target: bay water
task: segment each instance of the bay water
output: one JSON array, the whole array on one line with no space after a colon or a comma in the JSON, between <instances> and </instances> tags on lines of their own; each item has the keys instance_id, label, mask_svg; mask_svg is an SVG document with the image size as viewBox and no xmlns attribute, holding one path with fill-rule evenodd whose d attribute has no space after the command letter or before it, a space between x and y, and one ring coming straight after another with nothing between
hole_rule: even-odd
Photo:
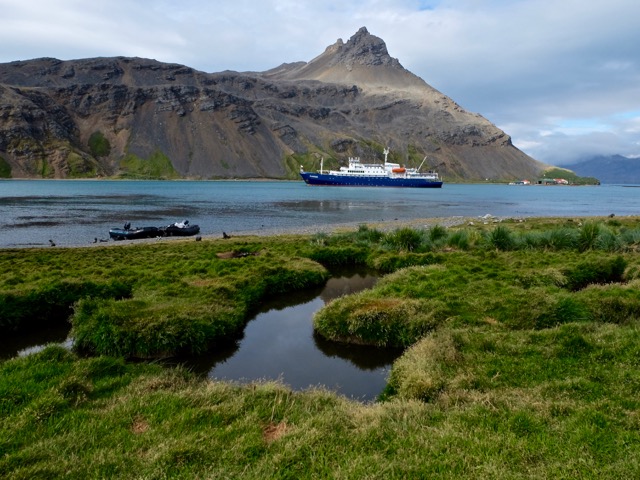
<instances>
[{"instance_id":1,"label":"bay water","mask_svg":"<svg viewBox=\"0 0 640 480\"><path fill-rule=\"evenodd\" d=\"M163 226L186 219L201 226L201 234L218 236L251 233L275 233L288 230L427 218L476 217L487 215L516 218L546 216L574 217L615 215L622 216L640 214L640 188L621 185L580 186L513 186L501 184L445 184L442 189L428 189L357 187L311 187L300 181L126 181L80 180L2 180L0 184L0 248L13 247L46 246L51 239L58 246L78 246L109 239L108 230L130 221L133 226Z\"/></svg>"}]
</instances>

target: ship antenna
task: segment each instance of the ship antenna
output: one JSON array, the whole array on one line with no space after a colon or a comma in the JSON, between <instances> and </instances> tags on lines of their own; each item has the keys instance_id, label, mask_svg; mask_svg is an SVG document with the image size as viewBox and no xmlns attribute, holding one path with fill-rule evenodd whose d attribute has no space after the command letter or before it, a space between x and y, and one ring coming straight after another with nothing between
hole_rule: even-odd
<instances>
[{"instance_id":1,"label":"ship antenna","mask_svg":"<svg viewBox=\"0 0 640 480\"><path fill-rule=\"evenodd\" d=\"M387 163L387 158L389 151L388 147L387 149L386 147L383 151L385 157L384 161L385 167Z\"/></svg>"}]
</instances>

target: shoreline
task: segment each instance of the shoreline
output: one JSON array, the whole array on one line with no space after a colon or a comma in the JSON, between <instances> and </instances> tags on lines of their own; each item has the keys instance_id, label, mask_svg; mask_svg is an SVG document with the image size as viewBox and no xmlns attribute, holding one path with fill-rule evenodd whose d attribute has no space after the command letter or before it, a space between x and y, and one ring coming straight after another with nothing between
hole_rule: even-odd
<instances>
[{"instance_id":1,"label":"shoreline","mask_svg":"<svg viewBox=\"0 0 640 480\"><path fill-rule=\"evenodd\" d=\"M596 219L604 219L609 218L604 216L570 216L564 217L552 216L530 217L496 216L489 214L479 216L457 216L388 220L372 222L357 222L335 223L311 226L287 228L264 228L256 230L232 231L226 232L230 238L259 237L268 237L292 235L307 235L343 233L357 230L360 226L365 225L371 229L387 232L402 228L428 229L438 225L446 228L466 225L470 226L496 224L508 220L521 223L528 220L545 219L583 219L587 218ZM115 240L111 239L85 243L57 244L53 247L47 243L36 244L12 245L0 246L0 250L7 250L41 248L45 249L54 248L87 248L135 245L163 242L180 241L212 240L223 239L222 234L200 233L193 236L183 237L161 237L131 240ZM626 219L639 217L636 215L616 216L616 218Z\"/></svg>"},{"instance_id":2,"label":"shoreline","mask_svg":"<svg viewBox=\"0 0 640 480\"><path fill-rule=\"evenodd\" d=\"M480 217L457 216L390 220L371 222L359 222L335 223L311 226L287 228L265 228L256 230L234 231L226 232L230 238L259 237L268 237L292 235L307 235L341 233L354 231L364 224L371 229L389 232L401 228L427 229L439 225L447 228L467 224L473 225L473 222L497 223L514 217L499 217L488 214ZM53 247L46 243L26 245L0 246L0 250L28 249L37 248L47 249L54 248L87 248L134 245L139 245L152 243L178 241L196 241L196 237L202 240L210 240L223 239L222 234L201 233L186 237L161 237L131 240L111 240L85 243L57 244Z\"/></svg>"},{"instance_id":3,"label":"shoreline","mask_svg":"<svg viewBox=\"0 0 640 480\"><path fill-rule=\"evenodd\" d=\"M400 228L408 227L415 228L430 228L436 225L440 225L446 227L458 226L471 221L478 221L476 217L455 216L451 217L419 218L415 219L390 220L371 222L352 222L336 224L331 224L293 228L268 229L240 232L235 236L267 236L290 235L310 235L320 233L337 233L356 230L362 225L366 225L370 228L387 232ZM492 220L499 218L491 216Z\"/></svg>"}]
</instances>

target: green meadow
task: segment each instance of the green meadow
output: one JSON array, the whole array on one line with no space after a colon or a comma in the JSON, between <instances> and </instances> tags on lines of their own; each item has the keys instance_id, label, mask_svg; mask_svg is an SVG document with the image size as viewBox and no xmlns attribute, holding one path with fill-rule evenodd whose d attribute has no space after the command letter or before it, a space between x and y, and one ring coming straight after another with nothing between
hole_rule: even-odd
<instances>
[{"instance_id":1,"label":"green meadow","mask_svg":"<svg viewBox=\"0 0 640 480\"><path fill-rule=\"evenodd\" d=\"M640 221L639 217L486 221L452 227L378 229L364 224L355 230L310 235L162 241L92 247L0 250L0 334L38 329L54 323L71 322L74 350L52 345L35 354L0 362L0 478L18 478L337 478L470 478L485 479L640 478ZM335 342L400 347L404 352L391 368L387 385L376 403L360 404L323 389L295 392L276 381L239 385L202 379L184 369L163 367L156 359L205 352L241 332L252 312L267 298L323 285L335 267L368 266L382 276L374 288L336 299L317 312L313 320L316 333Z\"/></svg>"}]
</instances>

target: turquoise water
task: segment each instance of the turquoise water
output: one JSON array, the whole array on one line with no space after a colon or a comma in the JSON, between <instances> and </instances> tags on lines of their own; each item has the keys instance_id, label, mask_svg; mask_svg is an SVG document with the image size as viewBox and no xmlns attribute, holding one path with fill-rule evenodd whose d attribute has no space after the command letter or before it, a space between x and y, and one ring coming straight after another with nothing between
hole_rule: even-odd
<instances>
[{"instance_id":1,"label":"turquoise water","mask_svg":"<svg viewBox=\"0 0 640 480\"><path fill-rule=\"evenodd\" d=\"M107 239L109 228L122 226L126 221L135 226L161 226L185 219L200 226L202 235L241 234L245 232L276 230L346 223L463 216L471 217L489 214L502 217L633 215L640 215L640 187L608 185L588 187L547 186L469 185L445 184L442 189L408 189L349 187L311 187L300 181L113 181L7 180L0 183L0 247L47 245L50 238L58 245L79 245L93 243L95 239Z\"/></svg>"}]
</instances>

